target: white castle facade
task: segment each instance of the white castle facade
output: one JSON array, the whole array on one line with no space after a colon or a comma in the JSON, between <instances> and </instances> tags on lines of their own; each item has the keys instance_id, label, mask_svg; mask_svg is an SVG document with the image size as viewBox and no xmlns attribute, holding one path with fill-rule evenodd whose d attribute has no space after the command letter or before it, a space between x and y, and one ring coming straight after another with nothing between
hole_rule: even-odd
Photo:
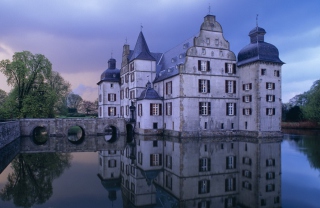
<instances>
[{"instance_id":1,"label":"white castle facade","mask_svg":"<svg viewBox=\"0 0 320 208\"><path fill-rule=\"evenodd\" d=\"M103 72L99 83L99 117L125 117L133 124L136 133L146 135L161 134L175 136L193 136L232 135L274 136L280 133L281 111L281 68L284 63L279 58L279 53L277 48L271 44L264 41L265 30L258 26L249 32L250 43L241 50L237 56L230 50L230 43L224 38L222 28L213 15L206 15L197 35L185 41L181 44L164 53L151 52L141 31L135 46L131 51L129 45L124 44L121 66L120 70L116 68L116 59L110 58L108 69Z\"/></svg>"}]
</instances>

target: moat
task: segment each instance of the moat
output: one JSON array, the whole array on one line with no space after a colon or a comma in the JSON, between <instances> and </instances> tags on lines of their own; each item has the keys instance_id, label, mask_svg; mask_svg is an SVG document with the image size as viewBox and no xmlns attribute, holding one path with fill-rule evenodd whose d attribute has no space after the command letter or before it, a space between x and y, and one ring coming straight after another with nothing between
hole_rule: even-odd
<instances>
[{"instance_id":1,"label":"moat","mask_svg":"<svg viewBox=\"0 0 320 208\"><path fill-rule=\"evenodd\" d=\"M5 158L9 158L8 151L15 155L14 159L3 171L0 176L0 182L1 196L0 207L140 207L267 207L317 207L320 190L319 167L320 162L319 151L320 143L318 132L309 131L300 135L291 133L285 134L282 139L276 138L271 139L227 138L186 139L136 136L134 140L121 149L108 149L96 151L85 148L85 144L79 144L77 149L66 152L42 152L33 150L29 154L19 139L7 147L11 150L1 149L1 157L6 152Z\"/></svg>"}]
</instances>

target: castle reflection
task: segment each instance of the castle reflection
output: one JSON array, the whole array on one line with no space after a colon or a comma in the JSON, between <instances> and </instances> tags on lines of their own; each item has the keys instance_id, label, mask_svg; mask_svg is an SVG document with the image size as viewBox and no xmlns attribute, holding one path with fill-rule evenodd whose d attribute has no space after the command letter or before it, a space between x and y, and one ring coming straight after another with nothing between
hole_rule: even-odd
<instances>
[{"instance_id":1,"label":"castle reflection","mask_svg":"<svg viewBox=\"0 0 320 208\"><path fill-rule=\"evenodd\" d=\"M144 136L136 136L132 142L126 145L124 150L99 151L99 176L103 185L108 191L110 201L116 200L121 194L124 207L196 207L200 208L213 207L281 207L281 138L265 138L261 139L251 138L199 138L185 139Z\"/></svg>"}]
</instances>

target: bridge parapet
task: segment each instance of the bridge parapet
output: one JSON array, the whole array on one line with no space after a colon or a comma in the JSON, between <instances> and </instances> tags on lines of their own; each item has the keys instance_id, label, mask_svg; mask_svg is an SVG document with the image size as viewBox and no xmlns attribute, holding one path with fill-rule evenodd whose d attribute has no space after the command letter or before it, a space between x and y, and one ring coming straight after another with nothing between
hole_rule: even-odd
<instances>
[{"instance_id":1,"label":"bridge parapet","mask_svg":"<svg viewBox=\"0 0 320 208\"><path fill-rule=\"evenodd\" d=\"M0 122L0 148L11 142L20 136L20 132L19 121L17 120L15 121Z\"/></svg>"},{"instance_id":2,"label":"bridge parapet","mask_svg":"<svg viewBox=\"0 0 320 208\"><path fill-rule=\"evenodd\" d=\"M61 136L64 137L68 135L68 129L73 126L78 126L82 128L86 136L90 136L103 135L105 131L105 129L111 126L116 127L118 135L126 135L126 123L125 119L121 118L65 118L67 119L59 118L53 119L20 119L20 136L32 136L33 130L37 127L44 127L46 130L49 136L53 136L57 137Z\"/></svg>"}]
</instances>

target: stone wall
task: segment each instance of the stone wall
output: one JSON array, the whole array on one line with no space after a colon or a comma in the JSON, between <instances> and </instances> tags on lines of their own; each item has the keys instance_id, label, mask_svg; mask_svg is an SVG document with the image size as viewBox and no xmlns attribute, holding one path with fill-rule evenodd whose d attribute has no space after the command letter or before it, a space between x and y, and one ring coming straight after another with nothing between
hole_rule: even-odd
<instances>
[{"instance_id":1,"label":"stone wall","mask_svg":"<svg viewBox=\"0 0 320 208\"><path fill-rule=\"evenodd\" d=\"M13 141L20 136L20 124L18 120L17 121L1 122L0 123L0 148L4 147L7 144Z\"/></svg>"}]
</instances>

